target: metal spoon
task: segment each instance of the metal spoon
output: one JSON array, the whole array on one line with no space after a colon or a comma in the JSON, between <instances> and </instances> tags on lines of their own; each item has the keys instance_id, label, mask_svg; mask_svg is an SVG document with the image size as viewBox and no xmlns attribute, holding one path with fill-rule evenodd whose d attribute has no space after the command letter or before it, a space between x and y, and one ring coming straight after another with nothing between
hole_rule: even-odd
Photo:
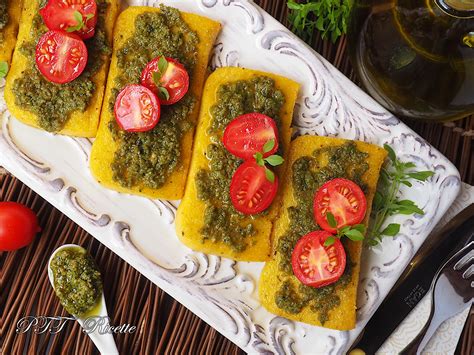
<instances>
[{"instance_id":1,"label":"metal spoon","mask_svg":"<svg viewBox=\"0 0 474 355\"><path fill-rule=\"evenodd\" d=\"M102 355L103 354L119 354L112 334L106 331L103 335L100 331L101 327L109 326L109 321L104 294L102 291L101 298L93 311L84 318L81 318L74 316L83 329L89 329L87 333ZM48 262L48 276L51 284L54 290L54 275L51 266L51 262L55 254L59 251L68 248L79 248L83 250L85 249L80 246L75 244L66 244L54 250ZM100 327L95 325L99 318L88 318L91 317L99 317L103 322ZM89 331L92 326L93 330ZM87 326L84 326L85 322Z\"/></svg>"}]
</instances>

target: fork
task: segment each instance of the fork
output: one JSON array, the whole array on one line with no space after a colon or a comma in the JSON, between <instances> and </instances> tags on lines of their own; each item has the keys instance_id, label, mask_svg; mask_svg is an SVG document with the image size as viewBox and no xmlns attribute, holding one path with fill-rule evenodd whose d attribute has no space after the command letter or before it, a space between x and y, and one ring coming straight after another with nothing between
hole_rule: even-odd
<instances>
[{"instance_id":1,"label":"fork","mask_svg":"<svg viewBox=\"0 0 474 355\"><path fill-rule=\"evenodd\" d=\"M431 311L428 319L425 325L420 332L401 353L405 355L420 354L430 340L434 333L443 322L466 309L472 304L474 296L474 283L473 279L474 271L474 241L471 241L449 259L439 270L434 279L429 292L432 296Z\"/></svg>"}]
</instances>

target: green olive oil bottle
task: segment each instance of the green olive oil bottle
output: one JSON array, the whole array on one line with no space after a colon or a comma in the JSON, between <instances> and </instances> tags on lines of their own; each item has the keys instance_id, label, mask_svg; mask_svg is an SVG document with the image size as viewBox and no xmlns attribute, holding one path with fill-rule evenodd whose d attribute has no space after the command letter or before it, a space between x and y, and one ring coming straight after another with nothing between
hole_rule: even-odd
<instances>
[{"instance_id":1,"label":"green olive oil bottle","mask_svg":"<svg viewBox=\"0 0 474 355\"><path fill-rule=\"evenodd\" d=\"M380 103L395 114L402 116L427 120L444 121L457 119L474 113L474 0L354 0L348 34L349 51L354 68L367 91Z\"/></svg>"}]
</instances>

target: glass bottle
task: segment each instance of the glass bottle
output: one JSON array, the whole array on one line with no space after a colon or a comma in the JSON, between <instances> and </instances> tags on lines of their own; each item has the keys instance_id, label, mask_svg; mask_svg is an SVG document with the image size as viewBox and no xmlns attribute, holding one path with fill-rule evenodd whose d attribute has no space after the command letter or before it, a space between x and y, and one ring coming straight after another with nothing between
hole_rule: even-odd
<instances>
[{"instance_id":1,"label":"glass bottle","mask_svg":"<svg viewBox=\"0 0 474 355\"><path fill-rule=\"evenodd\" d=\"M460 118L474 113L474 0L355 0L352 11L348 34L349 51L354 68L366 89L378 102L397 115L428 120L446 121Z\"/></svg>"}]
</instances>

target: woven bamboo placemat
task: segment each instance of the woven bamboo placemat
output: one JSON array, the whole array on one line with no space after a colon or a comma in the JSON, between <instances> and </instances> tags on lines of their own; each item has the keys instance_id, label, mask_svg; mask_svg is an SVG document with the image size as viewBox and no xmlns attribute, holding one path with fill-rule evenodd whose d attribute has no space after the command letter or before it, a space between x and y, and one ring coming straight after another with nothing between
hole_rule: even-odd
<instances>
[{"instance_id":1,"label":"woven bamboo placemat","mask_svg":"<svg viewBox=\"0 0 474 355\"><path fill-rule=\"evenodd\" d=\"M0 201L16 201L31 207L38 214L43 231L30 246L16 252L0 254L1 283L0 308L3 312L0 333L0 354L45 354L96 354L97 350L76 322L69 322L59 334L16 334L16 324L21 318L31 315L54 316L67 316L54 294L47 278L46 265L51 252L62 244L73 243L83 245L95 259L103 275L105 294L112 324L117 325L126 323L137 326L137 332L130 334L116 334L115 339L119 350L125 354L148 354L155 353L182 354L240 354L242 351L153 284L27 187L15 178L3 172L0 167ZM444 125L405 121L411 127L449 158L459 168L463 182L474 184L474 157L473 153L474 115L462 120ZM343 36L335 45L316 37L312 46L351 79L357 83L346 53L346 40ZM474 354L474 319L472 309L470 319L467 323L456 353ZM257 3L282 23L286 24L286 0L256 0Z\"/></svg>"}]
</instances>

